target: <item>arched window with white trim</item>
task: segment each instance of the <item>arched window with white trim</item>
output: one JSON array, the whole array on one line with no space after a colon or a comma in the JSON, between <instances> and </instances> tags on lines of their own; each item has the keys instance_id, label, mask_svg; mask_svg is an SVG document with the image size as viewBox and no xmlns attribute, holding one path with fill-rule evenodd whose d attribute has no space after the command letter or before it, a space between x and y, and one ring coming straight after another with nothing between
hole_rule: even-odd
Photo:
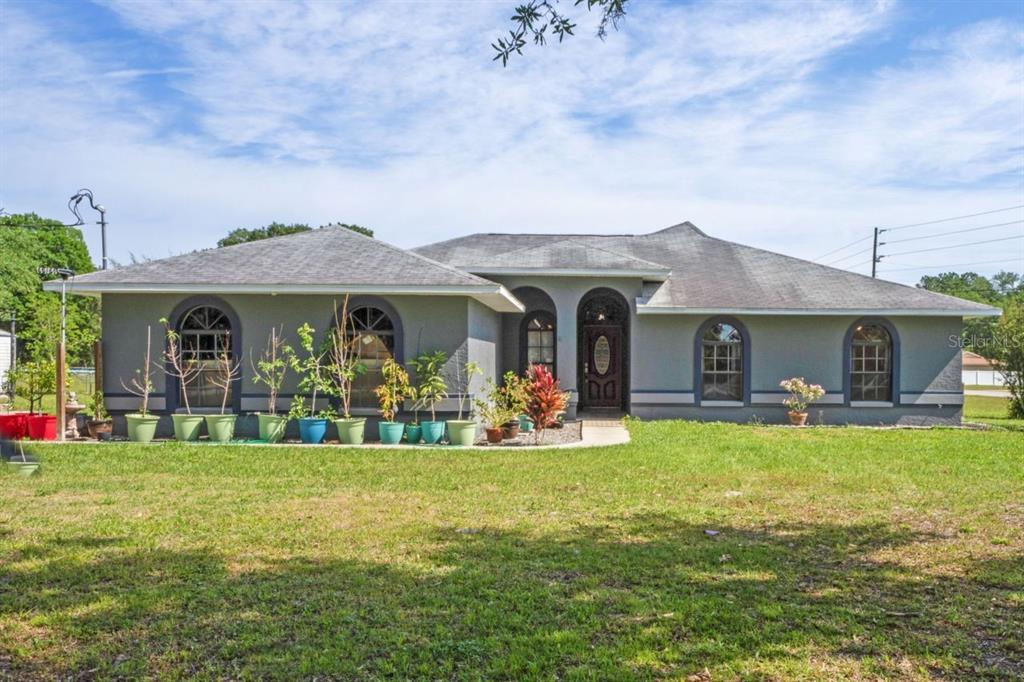
<instances>
[{"instance_id":1,"label":"arched window with white trim","mask_svg":"<svg viewBox=\"0 0 1024 682\"><path fill-rule=\"evenodd\" d=\"M349 313L348 337L353 343L355 354L367 370L353 382L352 393L352 407L371 408L377 406L377 398L373 389L382 383L382 367L386 360L395 357L396 337L394 320L383 310L373 306L362 306L354 309Z\"/></svg>"},{"instance_id":2,"label":"arched window with white trim","mask_svg":"<svg viewBox=\"0 0 1024 682\"><path fill-rule=\"evenodd\" d=\"M850 338L850 352L849 381L851 402L893 402L893 346L892 337L887 329L881 324L861 324L855 327Z\"/></svg>"},{"instance_id":3,"label":"arched window with white trim","mask_svg":"<svg viewBox=\"0 0 1024 682\"><path fill-rule=\"evenodd\" d=\"M178 329L183 360L196 363L200 369L195 379L186 386L179 388L183 392L187 391L189 406L199 408L221 406L223 398L222 390L214 384L218 370L217 360L224 353L232 353L231 339L232 327L229 317L223 310L211 305L202 305L193 308L183 315ZM229 393L227 404L233 404L233 396Z\"/></svg>"}]
</instances>

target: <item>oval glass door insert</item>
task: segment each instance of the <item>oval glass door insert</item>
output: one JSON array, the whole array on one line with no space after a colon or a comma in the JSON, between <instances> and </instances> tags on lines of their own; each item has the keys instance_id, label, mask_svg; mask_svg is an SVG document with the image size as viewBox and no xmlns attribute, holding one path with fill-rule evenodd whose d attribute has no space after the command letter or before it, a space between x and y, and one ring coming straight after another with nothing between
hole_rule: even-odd
<instances>
[{"instance_id":1,"label":"oval glass door insert","mask_svg":"<svg viewBox=\"0 0 1024 682\"><path fill-rule=\"evenodd\" d=\"M605 375L608 371L610 364L610 345L606 335L601 335L596 341L594 347L594 361L596 373L601 376Z\"/></svg>"}]
</instances>

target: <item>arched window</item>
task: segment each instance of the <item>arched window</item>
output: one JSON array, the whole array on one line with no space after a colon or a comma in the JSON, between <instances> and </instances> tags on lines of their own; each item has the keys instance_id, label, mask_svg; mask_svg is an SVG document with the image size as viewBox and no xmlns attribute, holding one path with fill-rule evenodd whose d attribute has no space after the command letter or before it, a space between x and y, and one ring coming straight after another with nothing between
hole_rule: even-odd
<instances>
[{"instance_id":1,"label":"arched window","mask_svg":"<svg viewBox=\"0 0 1024 682\"><path fill-rule=\"evenodd\" d=\"M218 369L217 360L224 353L231 353L231 322L225 312L213 306L204 305L193 308L182 316L178 331L180 335L182 356L187 361L195 361L200 368L196 378L181 390L188 393L188 402L191 407L221 407L223 396L221 390L214 383ZM229 394L227 402L233 404L233 396Z\"/></svg>"},{"instance_id":2,"label":"arched window","mask_svg":"<svg viewBox=\"0 0 1024 682\"><path fill-rule=\"evenodd\" d=\"M851 402L864 401L892 402L893 350L892 338L888 330L880 324L861 324L854 328L850 343L850 398Z\"/></svg>"},{"instance_id":3,"label":"arched window","mask_svg":"<svg viewBox=\"0 0 1024 682\"><path fill-rule=\"evenodd\" d=\"M701 372L700 377L700 396L702 401L743 401L745 388L744 374L746 370L744 360L744 341L743 334L737 326L725 321L716 321L707 325L700 337Z\"/></svg>"},{"instance_id":4,"label":"arched window","mask_svg":"<svg viewBox=\"0 0 1024 682\"><path fill-rule=\"evenodd\" d=\"M520 346L523 350L522 355L521 369L524 373L530 365L543 365L556 377L556 326L554 314L544 311L536 311L527 314L523 320L521 330Z\"/></svg>"},{"instance_id":5,"label":"arched window","mask_svg":"<svg viewBox=\"0 0 1024 682\"><path fill-rule=\"evenodd\" d=\"M379 308L369 306L354 308L349 314L348 337L352 340L356 355L367 371L353 382L352 393L352 406L357 407L375 407L378 403L373 389L382 383L382 367L385 361L395 356L395 326L389 315Z\"/></svg>"}]
</instances>

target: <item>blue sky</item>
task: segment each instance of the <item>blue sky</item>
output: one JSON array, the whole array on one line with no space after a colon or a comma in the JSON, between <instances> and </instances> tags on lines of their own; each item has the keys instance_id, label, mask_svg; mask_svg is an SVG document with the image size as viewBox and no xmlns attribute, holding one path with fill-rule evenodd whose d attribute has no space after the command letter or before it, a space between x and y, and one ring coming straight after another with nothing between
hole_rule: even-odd
<instances>
[{"instance_id":1,"label":"blue sky","mask_svg":"<svg viewBox=\"0 0 1024 682\"><path fill-rule=\"evenodd\" d=\"M603 42L593 37L593 17L582 17L577 38L515 58L507 70L492 62L489 42L505 28L513 2L246 3L64 2L3 0L0 11L0 202L7 211L66 217L65 199L79 187L91 187L110 212L112 256L125 261L129 253L157 257L210 246L231 228L278 222L359 222L394 244L412 246L476 231L647 232L689 219L713 235L813 259L880 226L897 225L1024 204L1024 2L678 3L632 0L626 21ZM1024 239L889 258L881 271L897 281L914 281L932 266L1006 259L971 270L1024 269ZM1024 234L1020 223L961 236L910 242L920 248ZM988 224L982 218L929 228L934 232ZM1024 209L999 214L990 223L1024 219ZM839 263L865 273L867 264L853 257ZM98 234L87 235L97 259Z\"/></svg>"}]
</instances>

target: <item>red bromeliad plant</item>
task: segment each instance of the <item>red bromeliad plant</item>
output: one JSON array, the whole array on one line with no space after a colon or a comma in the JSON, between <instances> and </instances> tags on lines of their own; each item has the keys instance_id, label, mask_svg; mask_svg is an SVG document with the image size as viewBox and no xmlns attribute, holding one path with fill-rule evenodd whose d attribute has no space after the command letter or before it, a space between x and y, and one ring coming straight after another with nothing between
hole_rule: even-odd
<instances>
[{"instance_id":1,"label":"red bromeliad plant","mask_svg":"<svg viewBox=\"0 0 1024 682\"><path fill-rule=\"evenodd\" d=\"M537 435L537 442L541 440L543 431L556 420L557 415L565 410L568 403L567 394L561 390L560 382L554 378L550 371L544 365L531 365L527 374L529 382L527 388L528 400L526 408L526 413L534 422Z\"/></svg>"}]
</instances>

